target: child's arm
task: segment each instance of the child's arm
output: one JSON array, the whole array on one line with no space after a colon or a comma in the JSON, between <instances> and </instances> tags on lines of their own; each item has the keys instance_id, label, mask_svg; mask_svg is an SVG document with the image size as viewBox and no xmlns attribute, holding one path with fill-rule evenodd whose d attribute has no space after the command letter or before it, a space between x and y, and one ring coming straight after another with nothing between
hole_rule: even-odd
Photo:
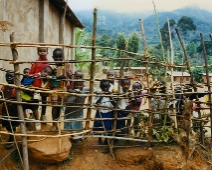
<instances>
[{"instance_id":1,"label":"child's arm","mask_svg":"<svg viewBox=\"0 0 212 170\"><path fill-rule=\"evenodd\" d=\"M114 107L116 106L116 102L115 102L113 97L111 96L109 96L109 98L111 102Z\"/></svg>"}]
</instances>

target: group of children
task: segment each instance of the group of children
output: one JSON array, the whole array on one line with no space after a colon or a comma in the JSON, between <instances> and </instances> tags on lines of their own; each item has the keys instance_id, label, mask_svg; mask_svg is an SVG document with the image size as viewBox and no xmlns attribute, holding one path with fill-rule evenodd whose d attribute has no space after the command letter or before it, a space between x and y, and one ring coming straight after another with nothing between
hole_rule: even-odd
<instances>
[{"instance_id":1,"label":"group of children","mask_svg":"<svg viewBox=\"0 0 212 170\"><path fill-rule=\"evenodd\" d=\"M62 105L65 105L65 116L64 129L72 129L76 130L83 129L82 121L75 119L83 118L83 106L87 95L80 95L89 93L89 88L84 87L83 72L77 69L73 74L69 64L63 64L64 54L62 49L58 48L53 51L53 58L55 62L55 65L51 65L45 61L49 61L47 57L48 53L48 47L38 47L37 52L39 57L36 63L32 64L31 68L25 68L23 78L21 81L22 86L29 87L21 90L22 101L26 103L22 105L24 112L29 108L32 112L30 117L40 121L35 121L35 130L41 130L41 122L44 123L47 121L46 116L46 111L47 97L49 98L48 103L51 103L52 107L52 118L54 122L52 126L52 130L56 130L59 128L56 121L60 118ZM142 101L142 97L145 93L142 89L142 84L136 81L132 86L132 90L130 90L131 82L129 78L123 78L118 81L116 79L116 74L114 70L108 70L107 78L100 81L100 90L95 90L96 94L93 104L96 108L96 113L95 118L97 118L94 122L93 131L104 131L107 133L111 131L114 127L113 118L116 117L118 118L115 128L121 131L131 124L131 120L126 121L125 117L129 115L131 110L139 111ZM9 117L13 120L18 119L17 106L16 104L9 102L4 102L2 112L3 117L2 126L4 127L10 132L15 132L17 126L19 126L18 121L10 121L6 119ZM16 89L11 86L2 86L2 98L9 100L16 100ZM8 71L6 74L6 80L8 84L14 84L14 72ZM8 150L12 147L13 136L9 136L9 144L5 145ZM42 107L41 116L39 116L39 112L38 110L40 101L42 101ZM138 121L134 113L134 126L138 126ZM28 130L33 130L31 123L26 123ZM42 93L35 92L34 90L42 90ZM70 92L70 96L64 93L61 92ZM114 111L115 107L118 111ZM97 119L99 118L103 118L103 120ZM27 118L26 113L25 116ZM99 140L100 144L101 140Z\"/></svg>"}]
</instances>

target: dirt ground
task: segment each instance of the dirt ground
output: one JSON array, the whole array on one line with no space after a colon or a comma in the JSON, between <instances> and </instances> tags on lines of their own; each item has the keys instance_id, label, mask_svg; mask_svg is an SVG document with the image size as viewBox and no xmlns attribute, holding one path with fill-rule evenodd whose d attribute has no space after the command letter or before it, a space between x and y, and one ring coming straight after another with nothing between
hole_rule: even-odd
<instances>
[{"instance_id":1,"label":"dirt ground","mask_svg":"<svg viewBox=\"0 0 212 170\"><path fill-rule=\"evenodd\" d=\"M114 153L116 158L113 158L109 153L107 154L102 153L106 147L92 146L84 148L79 145L73 145L69 158L61 163L57 164L43 164L30 160L30 170L123 170L173 170L212 170L211 162L208 162L204 159L209 155L204 155L200 154L199 150L195 151L191 160L186 161L185 155L183 151L180 147L175 145L161 144L156 145L151 148L144 147L146 145L141 143L139 147L129 148L126 147L122 148L117 148ZM12 160L10 155L4 162L0 164L0 170L15 170L20 169L20 162L15 162ZM8 152L0 145L1 152L1 156L0 158ZM90 140L87 142L91 145L96 143L96 140Z\"/></svg>"},{"instance_id":2,"label":"dirt ground","mask_svg":"<svg viewBox=\"0 0 212 170\"><path fill-rule=\"evenodd\" d=\"M88 139L87 146L83 148L82 145L77 144L73 144L70 154L68 159L58 164L43 164L30 160L30 170L70 170L68 169L77 170L123 170L121 169L128 170L182 170L211 170L212 168L212 159L208 159L212 157L212 153L204 152L204 155L201 149L198 149L195 151L191 160L186 161L186 157L183 149L178 146L174 145L164 144L157 144L150 148L146 148L146 144L139 143L135 143L136 147L130 147L134 145L132 144L116 148L114 152L115 158L112 157L110 153L106 154L102 153L108 146L103 146L101 147L97 145L97 139ZM4 161L0 163L0 170L14 170L21 169L21 164L18 160L18 154L11 154ZM4 148L4 143L0 142L0 161L11 151ZM49 107L47 110L47 119L52 121L51 114L51 110ZM1 140L7 141L7 135L1 135ZM148 104L147 102L141 109L146 109ZM94 117L94 112L92 112L92 117ZM200 99L200 100L204 101L204 98ZM204 92L204 89L199 90Z\"/></svg>"}]
</instances>

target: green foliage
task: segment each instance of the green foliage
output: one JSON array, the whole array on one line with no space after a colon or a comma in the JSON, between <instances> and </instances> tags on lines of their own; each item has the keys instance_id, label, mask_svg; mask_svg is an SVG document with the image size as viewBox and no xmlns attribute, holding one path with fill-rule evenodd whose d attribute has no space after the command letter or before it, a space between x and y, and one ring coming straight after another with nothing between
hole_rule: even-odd
<instances>
[{"instance_id":1,"label":"green foliage","mask_svg":"<svg viewBox=\"0 0 212 170\"><path fill-rule=\"evenodd\" d=\"M177 129L175 129L172 127L162 126L164 127L162 127L158 129L152 129L153 134L159 142L167 142L171 140L172 136L173 135L177 133L178 133Z\"/></svg>"},{"instance_id":2,"label":"green foliage","mask_svg":"<svg viewBox=\"0 0 212 170\"><path fill-rule=\"evenodd\" d=\"M70 162L73 161L73 158L70 154L64 162L63 160L62 170L65 170Z\"/></svg>"},{"instance_id":3,"label":"green foliage","mask_svg":"<svg viewBox=\"0 0 212 170\"><path fill-rule=\"evenodd\" d=\"M170 48L170 40L168 27L168 23L167 20L164 24L164 25L160 30L162 38L163 46L166 50L169 46ZM170 19L172 20L169 20L170 25L170 29L172 29L176 23L174 19ZM175 38L174 34L175 35L173 31L171 31L171 35L173 40Z\"/></svg>"},{"instance_id":4,"label":"green foliage","mask_svg":"<svg viewBox=\"0 0 212 170\"><path fill-rule=\"evenodd\" d=\"M186 46L186 50L188 55L191 56L193 56L196 52L196 46L194 42L192 42Z\"/></svg>"},{"instance_id":5,"label":"green foliage","mask_svg":"<svg viewBox=\"0 0 212 170\"><path fill-rule=\"evenodd\" d=\"M212 54L212 42L210 41L204 41L206 52L206 54L211 56ZM203 50L201 42L197 48L197 52L199 53L203 53Z\"/></svg>"},{"instance_id":6,"label":"green foliage","mask_svg":"<svg viewBox=\"0 0 212 170\"><path fill-rule=\"evenodd\" d=\"M97 40L96 42L97 46L106 47L114 47L115 43L115 40L111 38L110 37L108 34L102 34ZM102 55L104 57L111 57L113 56L115 52L111 50L98 50L100 55Z\"/></svg>"},{"instance_id":7,"label":"green foliage","mask_svg":"<svg viewBox=\"0 0 212 170\"><path fill-rule=\"evenodd\" d=\"M12 152L10 156L11 160L17 164L17 168L20 169L21 167L21 160L19 154L17 150L16 150Z\"/></svg>"},{"instance_id":8,"label":"green foliage","mask_svg":"<svg viewBox=\"0 0 212 170\"><path fill-rule=\"evenodd\" d=\"M118 35L116 39L116 47L121 50L124 50L126 45L126 41L125 34L121 33L118 33ZM118 54L118 57L121 57L122 53L118 52L117 56Z\"/></svg>"},{"instance_id":9,"label":"green foliage","mask_svg":"<svg viewBox=\"0 0 212 170\"><path fill-rule=\"evenodd\" d=\"M137 53L139 49L139 39L140 41L139 35L137 31L133 31L129 37L128 42L128 51L131 52Z\"/></svg>"},{"instance_id":10,"label":"green foliage","mask_svg":"<svg viewBox=\"0 0 212 170\"><path fill-rule=\"evenodd\" d=\"M194 77L195 81L200 83L202 80L202 78L201 73L205 73L204 72L203 68L195 68L192 70Z\"/></svg>"},{"instance_id":11,"label":"green foliage","mask_svg":"<svg viewBox=\"0 0 212 170\"><path fill-rule=\"evenodd\" d=\"M144 121L142 122L147 123L149 119L150 118L142 113L140 113L139 116L140 121Z\"/></svg>"},{"instance_id":12,"label":"green foliage","mask_svg":"<svg viewBox=\"0 0 212 170\"><path fill-rule=\"evenodd\" d=\"M190 31L194 31L196 30L196 26L193 22L192 18L187 16L182 16L178 21L177 25L181 30L185 38L186 38L187 33Z\"/></svg>"},{"instance_id":13,"label":"green foliage","mask_svg":"<svg viewBox=\"0 0 212 170\"><path fill-rule=\"evenodd\" d=\"M75 33L75 44L78 45L85 45L90 46L91 44L91 35L83 30L79 29L77 29ZM75 48L75 59L78 60L89 60L91 58L91 54L90 50ZM89 67L90 63L86 62L80 62L82 63L77 63L75 64L78 69L82 70L83 67Z\"/></svg>"}]
</instances>

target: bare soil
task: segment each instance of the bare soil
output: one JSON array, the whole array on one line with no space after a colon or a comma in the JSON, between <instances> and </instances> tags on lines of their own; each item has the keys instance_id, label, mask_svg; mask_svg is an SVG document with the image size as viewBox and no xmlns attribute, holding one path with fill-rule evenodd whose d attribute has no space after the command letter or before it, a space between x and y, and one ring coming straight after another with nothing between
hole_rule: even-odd
<instances>
[{"instance_id":1,"label":"bare soil","mask_svg":"<svg viewBox=\"0 0 212 170\"><path fill-rule=\"evenodd\" d=\"M81 144L73 144L70 154L69 158L61 163L57 164L43 164L30 160L30 170L76 170L117 170L121 169L128 170L181 170L212 170L211 162L207 161L207 156L212 156L208 152L203 156L201 150L198 146L192 157L191 160L186 161L186 157L184 151L180 147L176 145L166 144L156 144L152 147L147 149L146 144L138 143L135 145L138 147L126 147L116 148L114 152L115 158L112 157L110 153L105 154L103 153L108 146L97 146L97 139L90 139L86 142L88 146L83 148ZM15 170L20 169L21 162L16 162L9 157L4 160L0 165L0 170ZM11 151L9 151L4 149L4 145L0 145L0 160L6 155Z\"/></svg>"}]
</instances>

